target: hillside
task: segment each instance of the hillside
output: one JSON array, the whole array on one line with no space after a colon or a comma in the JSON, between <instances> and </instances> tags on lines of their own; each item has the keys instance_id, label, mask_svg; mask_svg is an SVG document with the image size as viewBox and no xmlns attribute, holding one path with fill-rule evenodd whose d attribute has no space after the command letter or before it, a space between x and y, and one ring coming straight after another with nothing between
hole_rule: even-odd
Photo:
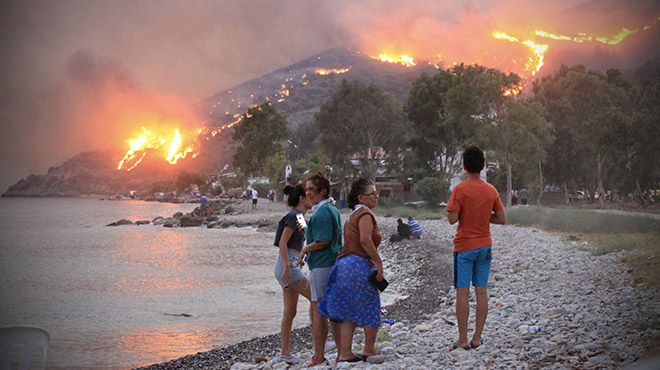
<instances>
[{"instance_id":1,"label":"hillside","mask_svg":"<svg viewBox=\"0 0 660 370\"><path fill-rule=\"evenodd\" d=\"M204 118L203 122L209 133L216 131L217 135L206 134L197 159L185 159L175 166L146 160L138 167L130 172L116 170L115 153L97 151L82 153L57 166L51 167L46 174L28 176L9 188L2 196L73 196L91 194L103 195L133 191L143 192L149 190L155 181L172 181L176 174L183 169L211 174L215 173L226 165L230 165L236 145L231 138L231 126L237 122L248 108L266 101L271 101L279 112L284 115L293 129L304 122L311 121L322 103L332 96L343 78L376 84L401 101L405 101L412 82L424 71L432 73L437 69L425 63L412 67L380 61L347 48L333 48L289 66L280 69L213 95L192 107Z\"/></svg>"}]
</instances>

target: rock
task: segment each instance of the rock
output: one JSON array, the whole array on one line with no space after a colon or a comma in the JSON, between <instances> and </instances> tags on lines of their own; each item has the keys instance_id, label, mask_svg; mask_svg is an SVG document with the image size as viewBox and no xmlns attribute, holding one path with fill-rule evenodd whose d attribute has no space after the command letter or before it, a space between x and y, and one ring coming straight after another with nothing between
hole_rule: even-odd
<instances>
[{"instance_id":1,"label":"rock","mask_svg":"<svg viewBox=\"0 0 660 370\"><path fill-rule=\"evenodd\" d=\"M177 212L173 214L172 217L173 218L179 218L183 217L184 213L183 215L183 212Z\"/></svg>"},{"instance_id":2,"label":"rock","mask_svg":"<svg viewBox=\"0 0 660 370\"><path fill-rule=\"evenodd\" d=\"M151 223L155 225L163 225L161 224L165 223L165 219L163 217L159 216L158 216L152 220Z\"/></svg>"},{"instance_id":3,"label":"rock","mask_svg":"<svg viewBox=\"0 0 660 370\"><path fill-rule=\"evenodd\" d=\"M138 220L140 221L136 221L136 225L146 225L150 224L150 221L146 220Z\"/></svg>"},{"instance_id":4,"label":"rock","mask_svg":"<svg viewBox=\"0 0 660 370\"><path fill-rule=\"evenodd\" d=\"M189 215L185 215L180 218L180 226L183 227L191 227L198 226L202 225L204 219L201 217Z\"/></svg>"},{"instance_id":5,"label":"rock","mask_svg":"<svg viewBox=\"0 0 660 370\"><path fill-rule=\"evenodd\" d=\"M116 226L127 225L131 225L135 224L131 221L126 219L121 219L121 220L111 223L105 226Z\"/></svg>"}]
</instances>

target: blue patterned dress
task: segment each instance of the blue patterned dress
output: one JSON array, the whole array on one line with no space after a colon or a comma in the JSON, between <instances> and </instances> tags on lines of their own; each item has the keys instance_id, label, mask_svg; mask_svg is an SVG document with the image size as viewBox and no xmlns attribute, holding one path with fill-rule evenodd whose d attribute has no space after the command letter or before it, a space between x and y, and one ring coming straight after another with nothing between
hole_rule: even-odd
<instances>
[{"instance_id":1,"label":"blue patterned dress","mask_svg":"<svg viewBox=\"0 0 660 370\"><path fill-rule=\"evenodd\" d=\"M374 234L378 236L374 240L376 247L380 242L380 233L370 210L366 209L351 218L345 227L344 238L344 249L349 249L342 252L333 267L326 289L324 301L319 301L318 311L324 316L335 322L347 321L354 322L358 327L369 326L377 329L381 324L380 309L380 293L376 287L368 281L371 272L375 267L367 256L363 249L359 251L360 247L355 245L354 239L350 236L360 232L357 228L358 220L368 212L374 220ZM356 248L358 253L353 254L356 250L350 251L352 244Z\"/></svg>"}]
</instances>

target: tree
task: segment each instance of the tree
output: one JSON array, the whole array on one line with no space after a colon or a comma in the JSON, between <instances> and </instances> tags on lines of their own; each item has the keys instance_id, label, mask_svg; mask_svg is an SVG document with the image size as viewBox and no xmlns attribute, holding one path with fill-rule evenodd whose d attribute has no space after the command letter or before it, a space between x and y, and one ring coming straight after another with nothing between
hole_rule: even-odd
<instances>
[{"instance_id":1,"label":"tree","mask_svg":"<svg viewBox=\"0 0 660 370\"><path fill-rule=\"evenodd\" d=\"M563 122L554 121L555 126L563 130L563 135L570 134L577 147L571 148L574 154L579 155L568 160L590 164L586 167L580 166L577 170L583 174L591 174L595 183L594 190L604 192L603 179L607 170L614 170L616 144L626 132L626 127L630 127L630 119L632 115L631 92L629 84L622 80L618 71L611 70L605 75L596 71L589 71L583 66L575 66L569 69L563 65L555 74L548 76L535 86L535 91L544 104L560 106L564 108ZM555 148L554 153L567 149L564 143L558 143L562 148ZM603 197L599 197L599 201L602 205ZM563 138L558 134L557 139ZM556 101L548 104L552 100Z\"/></svg>"},{"instance_id":2,"label":"tree","mask_svg":"<svg viewBox=\"0 0 660 370\"><path fill-rule=\"evenodd\" d=\"M506 169L506 194L510 194L513 186L513 176L512 169L514 164L539 164L539 180L542 184L542 165L546 158L546 149L554 139L551 133L551 124L547 122L543 116L543 107L539 102L523 99L510 99L505 101L495 110L496 114L489 115L485 126L479 131L483 141L502 158ZM505 204L510 205L511 199L507 195ZM525 185L518 182L518 186Z\"/></svg>"},{"instance_id":3,"label":"tree","mask_svg":"<svg viewBox=\"0 0 660 370\"><path fill-rule=\"evenodd\" d=\"M446 201L448 200L450 183L448 181L440 179L436 177L426 177L417 182L414 187L414 191L424 199L431 208L437 208L440 202Z\"/></svg>"},{"instance_id":4,"label":"tree","mask_svg":"<svg viewBox=\"0 0 660 370\"><path fill-rule=\"evenodd\" d=\"M206 184L205 177L200 173L194 172L190 172L183 170L177 175L175 182L175 186L178 192L182 192L192 185L196 185L200 187L200 191L201 189Z\"/></svg>"},{"instance_id":5,"label":"tree","mask_svg":"<svg viewBox=\"0 0 660 370\"><path fill-rule=\"evenodd\" d=\"M382 164L390 155L394 155L405 142L404 118L402 109L398 103L380 88L372 84L366 85L358 81L349 82L343 79L336 93L322 105L315 118L320 134L320 145L334 166L338 166L346 173L352 172L356 175L373 178Z\"/></svg>"},{"instance_id":6,"label":"tree","mask_svg":"<svg viewBox=\"0 0 660 370\"><path fill-rule=\"evenodd\" d=\"M241 143L233 157L233 165L248 175L262 175L267 159L272 157L276 154L282 152L281 142L288 137L289 133L288 125L286 119L280 114L277 111L269 101L261 105L249 108L236 126L232 138Z\"/></svg>"}]
</instances>

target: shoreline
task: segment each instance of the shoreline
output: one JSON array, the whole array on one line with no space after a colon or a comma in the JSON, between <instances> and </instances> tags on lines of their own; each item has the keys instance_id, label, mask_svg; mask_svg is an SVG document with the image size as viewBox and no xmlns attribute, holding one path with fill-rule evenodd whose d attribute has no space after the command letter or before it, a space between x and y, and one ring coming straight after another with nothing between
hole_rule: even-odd
<instances>
[{"instance_id":1,"label":"shoreline","mask_svg":"<svg viewBox=\"0 0 660 370\"><path fill-rule=\"evenodd\" d=\"M429 318L452 283L451 266L441 264L428 248L423 248L423 243L430 243L432 240L406 240L396 243L389 243L387 239L396 226L396 218L377 217L384 241L379 249L390 284L386 292L394 302L384 307L386 311L381 315L383 319L393 319L397 322L408 323ZM133 368L146 370L167 369L230 369L233 364L240 362L245 363L276 358L280 353L280 333L273 333L260 336L240 342L185 356L165 362ZM293 329L291 336L291 352L296 353L306 350L311 350L312 336L310 325ZM245 223L255 218L262 219L273 219L274 214L263 214L270 211L248 211L237 216ZM285 213L277 213L278 217L276 224ZM437 276L443 276L441 284L437 280ZM278 207L271 204L270 209ZM303 315L307 312L297 312Z\"/></svg>"},{"instance_id":2,"label":"shoreline","mask_svg":"<svg viewBox=\"0 0 660 370\"><path fill-rule=\"evenodd\" d=\"M401 297L388 307L382 319L394 319L396 323L380 325L378 347L387 360L382 366L363 363L335 365L339 368L384 368L388 369L433 368L523 368L528 369L553 368L624 368L660 352L660 291L646 288L633 280L632 271L620 261L624 251L594 257L588 244L561 239L558 235L538 229L505 225L492 227L494 259L489 284L490 311L484 332L484 345L470 351L457 350L449 352L448 347L457 337L454 309L455 290L452 286L452 244L455 228L443 220L420 220L425 232L422 239L390 243L386 240L395 228L396 218L377 217L384 241L379 248L385 264L385 274L391 284L389 290ZM304 369L304 364L287 366L274 360L279 354L279 333L262 336L162 363L147 365L135 369ZM257 212L249 211L233 216L243 221L258 219L278 222L286 208L283 204L263 202ZM292 330L291 352L306 360L311 356L311 329L307 326ZM517 329L522 323L542 326L542 332L537 335L519 333ZM474 300L470 304L470 328L474 321ZM363 338L358 328L354 345L359 345ZM336 352L325 355L333 365Z\"/></svg>"}]
</instances>

